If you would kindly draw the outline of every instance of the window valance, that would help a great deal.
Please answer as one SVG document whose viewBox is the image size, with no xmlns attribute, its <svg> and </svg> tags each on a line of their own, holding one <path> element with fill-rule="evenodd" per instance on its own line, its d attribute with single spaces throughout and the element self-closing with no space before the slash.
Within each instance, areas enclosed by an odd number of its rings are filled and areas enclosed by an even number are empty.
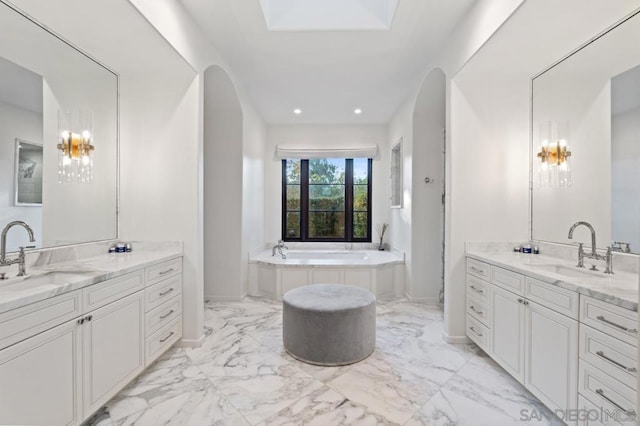
<svg viewBox="0 0 640 426">
<path fill-rule="evenodd" d="M 378 146 L 376 145 L 366 147 L 344 148 L 307 148 L 287 147 L 278 145 L 276 148 L 276 156 L 280 159 L 293 159 L 298 158 L 302 159 L 325 158 L 375 158 L 378 153 Z"/>
</svg>

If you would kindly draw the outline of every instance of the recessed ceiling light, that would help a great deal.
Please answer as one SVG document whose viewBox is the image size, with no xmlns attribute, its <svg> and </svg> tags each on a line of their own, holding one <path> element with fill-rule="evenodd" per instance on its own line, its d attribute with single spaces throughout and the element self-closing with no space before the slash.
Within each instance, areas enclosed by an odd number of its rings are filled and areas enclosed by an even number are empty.
<svg viewBox="0 0 640 426">
<path fill-rule="evenodd" d="M 357 107 L 354 111 L 355 114 L 358 115 L 362 113 L 362 109 L 358 108 Z"/>
<path fill-rule="evenodd" d="M 298 108 L 297 108 L 293 110 L 293 113 L 297 115 L 300 115 L 302 112 L 302 110 Z"/>
</svg>

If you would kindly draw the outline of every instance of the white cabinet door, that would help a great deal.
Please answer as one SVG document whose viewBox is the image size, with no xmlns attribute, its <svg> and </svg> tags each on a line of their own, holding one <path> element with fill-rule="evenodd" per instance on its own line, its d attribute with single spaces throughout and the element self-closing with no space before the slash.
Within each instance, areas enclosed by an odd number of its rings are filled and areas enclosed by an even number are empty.
<svg viewBox="0 0 640 426">
<path fill-rule="evenodd" d="M 81 420 L 81 363 L 80 326 L 73 320 L 0 351 L 0 425 L 67 425 L 78 424 Z"/>
<path fill-rule="evenodd" d="M 492 344 L 492 356 L 504 369 L 521 382 L 524 380 L 525 320 L 525 310 L 524 299 L 517 295 L 493 285 L 491 293 L 492 318 L 491 322 Z"/>
<path fill-rule="evenodd" d="M 84 411 L 85 417 L 90 415 L 98 409 L 140 372 L 144 367 L 144 361 L 143 292 L 139 292 L 89 313 L 83 327 L 84 365 L 83 373 L 84 377 Z"/>
<path fill-rule="evenodd" d="M 526 347 L 526 363 L 525 386 L 552 410 L 575 409 L 577 405 L 579 323 L 575 320 L 560 314 L 533 302 L 528 301 L 526 313 L 526 328 L 527 332 Z"/>
</svg>

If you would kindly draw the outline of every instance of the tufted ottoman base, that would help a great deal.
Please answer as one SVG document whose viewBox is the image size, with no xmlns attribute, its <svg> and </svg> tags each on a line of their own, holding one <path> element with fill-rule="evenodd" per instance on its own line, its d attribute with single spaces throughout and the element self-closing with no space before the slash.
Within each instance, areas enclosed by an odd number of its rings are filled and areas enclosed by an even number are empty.
<svg viewBox="0 0 640 426">
<path fill-rule="evenodd" d="M 370 355 L 375 347 L 376 319 L 375 296 L 366 290 L 356 287 L 338 284 L 315 284 L 290 290 L 283 296 L 283 341 L 286 351 L 295 358 L 306 363 L 327 366 L 345 365 L 361 361 Z"/>
</svg>

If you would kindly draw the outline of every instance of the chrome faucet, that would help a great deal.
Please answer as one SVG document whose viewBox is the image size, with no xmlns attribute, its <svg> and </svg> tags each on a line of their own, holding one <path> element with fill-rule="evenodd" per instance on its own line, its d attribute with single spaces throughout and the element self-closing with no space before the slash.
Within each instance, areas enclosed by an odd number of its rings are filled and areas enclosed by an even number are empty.
<svg viewBox="0 0 640 426">
<path fill-rule="evenodd" d="M 6 257 L 6 239 L 8 231 L 15 226 L 22 226 L 28 233 L 30 242 L 35 242 L 35 239 L 33 231 L 29 225 L 22 221 L 13 221 L 5 226 L 0 236 L 0 266 L 6 266 L 18 263 L 19 267 L 19 271 L 17 276 L 22 276 L 26 275 L 26 269 L 25 262 L 26 258 L 25 253 L 25 247 L 20 247 L 20 249 L 18 257 L 13 259 L 7 260 Z"/>
<path fill-rule="evenodd" d="M 606 268 L 604 272 L 607 274 L 613 274 L 612 257 L 612 247 L 607 247 L 606 255 L 599 255 L 596 250 L 596 233 L 592 225 L 587 222 L 579 221 L 572 225 L 568 234 L 568 238 L 572 240 L 574 231 L 578 226 L 582 225 L 588 228 L 591 233 L 591 254 L 586 254 L 584 251 L 584 247 L 583 243 L 579 243 L 578 252 L 578 262 L 577 267 L 584 268 L 584 259 L 585 257 L 597 260 L 606 260 Z M 596 271 L 598 270 L 596 266 L 592 264 L 591 270 Z"/>
<path fill-rule="evenodd" d="M 276 249 L 283 259 L 286 259 L 286 255 L 282 252 L 282 249 L 288 249 L 283 240 L 279 240 L 277 244 L 272 248 L 272 256 L 275 256 L 276 251 Z"/>
</svg>

